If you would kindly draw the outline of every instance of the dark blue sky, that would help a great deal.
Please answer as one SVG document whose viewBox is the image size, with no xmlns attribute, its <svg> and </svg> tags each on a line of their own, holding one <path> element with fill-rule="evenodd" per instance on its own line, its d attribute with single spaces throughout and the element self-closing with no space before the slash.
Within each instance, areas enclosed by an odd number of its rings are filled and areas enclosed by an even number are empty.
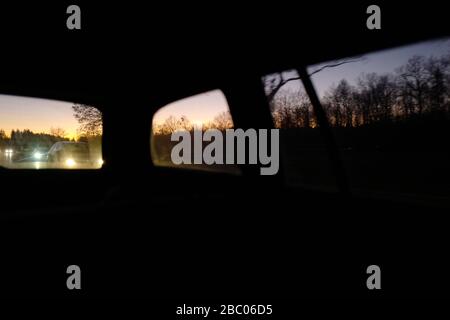
<svg viewBox="0 0 450 320">
<path fill-rule="evenodd" d="M 345 64 L 337 67 L 325 69 L 311 77 L 319 96 L 323 96 L 324 92 L 334 84 L 337 84 L 340 80 L 345 78 L 349 83 L 354 84 L 361 73 L 368 73 L 375 72 L 379 74 L 396 71 L 394 70 L 407 62 L 409 58 L 415 55 L 430 56 L 434 56 L 438 57 L 444 54 L 450 54 L 450 38 L 425 42 L 418 44 L 401 47 L 363 55 L 363 61 Z M 310 72 L 319 68 L 327 62 L 317 65 L 311 66 L 307 69 Z"/>
</svg>

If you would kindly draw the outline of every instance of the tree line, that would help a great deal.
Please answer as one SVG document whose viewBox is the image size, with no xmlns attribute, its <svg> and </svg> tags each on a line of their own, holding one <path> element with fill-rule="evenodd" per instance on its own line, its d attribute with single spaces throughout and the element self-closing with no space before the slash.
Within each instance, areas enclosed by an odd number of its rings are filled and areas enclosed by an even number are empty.
<svg viewBox="0 0 450 320">
<path fill-rule="evenodd" d="M 52 128 L 49 133 L 36 133 L 28 129 L 20 130 L 12 130 L 8 137 L 4 130 L 0 129 L 0 146 L 2 149 L 10 147 L 14 147 L 16 151 L 24 150 L 32 148 L 39 148 L 48 149 L 55 143 L 59 141 L 70 141 L 70 139 L 64 137 L 64 130 L 60 128 Z"/>
<path fill-rule="evenodd" d="M 74 104 L 72 108 L 74 115 L 80 126 L 77 131 L 78 135 L 77 139 L 69 139 L 66 132 L 63 128 L 55 127 L 50 128 L 49 133 L 37 133 L 27 129 L 20 130 L 20 129 L 11 130 L 9 135 L 2 129 L 0 129 L 0 149 L 13 148 L 17 152 L 30 150 L 31 149 L 50 149 L 53 144 L 60 141 L 73 141 L 90 143 L 93 147 L 98 149 L 101 143 L 102 127 L 102 114 L 98 109 L 92 106 L 80 104 Z"/>
<path fill-rule="evenodd" d="M 153 141 L 152 146 L 152 161 L 158 165 L 172 165 L 171 155 L 171 151 L 178 142 L 171 141 L 171 134 L 179 130 L 186 130 L 191 132 L 194 130 L 200 130 L 205 131 L 209 129 L 217 129 L 222 131 L 233 128 L 233 124 L 231 115 L 227 110 L 218 114 L 211 120 L 202 124 L 201 128 L 196 126 L 184 115 L 177 117 L 172 115 L 167 118 L 161 123 L 153 123 L 152 128 L 152 137 Z"/>
<path fill-rule="evenodd" d="M 202 124 L 201 128 L 197 128 L 188 118 L 187 116 L 183 115 L 179 117 L 172 115 L 167 118 L 161 123 L 157 123 L 152 125 L 152 131 L 154 135 L 169 135 L 174 132 L 178 130 L 184 130 L 191 131 L 195 129 L 200 129 L 204 131 L 209 129 L 213 129 L 224 130 L 233 128 L 233 124 L 231 115 L 227 110 L 216 115 L 212 120 Z"/>
<path fill-rule="evenodd" d="M 338 84 L 331 87 L 326 91 L 321 99 L 322 105 L 332 126 L 349 128 L 363 126 L 378 123 L 390 123 L 428 116 L 432 115 L 448 119 L 450 112 L 450 54 L 439 57 L 412 56 L 406 63 L 390 73 L 378 74 L 374 72 L 361 74 L 354 85 L 350 84 L 346 79 L 342 79 Z M 272 114 L 277 128 L 312 128 L 316 126 L 312 107 L 308 97 L 304 91 L 280 90 L 271 101 Z"/>
</svg>

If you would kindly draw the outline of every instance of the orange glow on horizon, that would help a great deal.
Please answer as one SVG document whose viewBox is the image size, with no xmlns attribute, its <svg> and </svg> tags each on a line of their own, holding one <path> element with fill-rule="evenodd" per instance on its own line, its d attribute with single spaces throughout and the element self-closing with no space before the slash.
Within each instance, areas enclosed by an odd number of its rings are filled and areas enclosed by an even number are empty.
<svg viewBox="0 0 450 320">
<path fill-rule="evenodd" d="M 52 129 L 62 129 L 63 137 L 71 140 L 73 139 L 77 140 L 79 137 L 78 131 L 80 124 L 74 116 L 74 112 L 72 108 L 73 103 L 60 101 L 16 96 L 0 95 L 0 130 L 4 131 L 6 136 L 10 138 L 12 130 L 29 130 L 36 134 L 51 134 Z"/>
</svg>

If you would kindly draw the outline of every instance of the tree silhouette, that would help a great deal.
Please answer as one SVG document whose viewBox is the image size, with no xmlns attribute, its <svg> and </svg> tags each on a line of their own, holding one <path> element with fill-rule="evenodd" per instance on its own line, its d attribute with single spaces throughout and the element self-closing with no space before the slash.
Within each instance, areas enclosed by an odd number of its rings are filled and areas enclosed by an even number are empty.
<svg viewBox="0 0 450 320">
<path fill-rule="evenodd" d="M 279 92 L 272 104 L 272 113 L 276 128 L 297 128 L 304 127 L 308 128 L 314 125 L 312 110 L 312 106 L 305 91 L 301 90 L 295 91 L 288 91 L 284 90 Z"/>
<path fill-rule="evenodd" d="M 185 130 L 189 131 L 193 129 L 193 126 L 187 117 L 183 115 L 179 118 L 176 118 L 176 117 L 172 115 L 165 119 L 163 123 L 159 125 L 157 124 L 153 125 L 153 133 L 156 134 L 162 134 L 167 135 L 172 133 L 178 130 Z"/>
<path fill-rule="evenodd" d="M 64 138 L 66 135 L 66 131 L 64 129 L 60 128 L 59 127 L 55 128 L 52 127 L 50 130 L 50 134 L 56 137 Z"/>
<path fill-rule="evenodd" d="M 78 131 L 80 135 L 95 136 L 102 134 L 102 115 L 101 111 L 96 108 L 95 107 L 83 104 L 73 104 L 72 108 L 74 112 L 74 116 L 80 124 Z"/>
<path fill-rule="evenodd" d="M 377 123 L 388 123 L 394 121 L 400 121 L 423 115 L 450 112 L 450 53 L 439 58 L 431 57 L 427 59 L 422 56 L 414 56 L 408 60 L 406 64 L 397 68 L 393 73 L 378 74 L 374 72 L 360 75 L 355 85 L 351 85 L 347 79 L 343 79 L 327 90 L 322 98 L 322 105 L 332 126 L 349 128 Z M 286 78 L 283 74 L 266 80 L 266 92 L 268 96 L 275 125 L 280 128 L 308 127 L 308 122 L 315 123 L 313 116 L 309 122 L 306 118 L 313 113 L 306 111 L 310 105 L 309 100 L 301 87 L 295 92 L 279 88 L 289 81 L 298 80 L 298 76 Z M 335 63 L 321 67 L 311 73 L 323 71 L 325 67 L 332 67 L 339 64 Z"/>
<path fill-rule="evenodd" d="M 422 56 L 414 56 L 408 60 L 407 64 L 398 68 L 397 72 L 399 77 L 398 76 L 398 81 L 401 87 L 405 89 L 404 93 L 413 99 L 408 102 L 414 104 L 407 107 L 408 110 L 412 110 L 420 115 L 424 111 L 425 105 L 425 100 L 427 89 L 428 91 L 427 74 L 425 68 L 425 58 Z"/>
<path fill-rule="evenodd" d="M 272 102 L 276 95 L 287 83 L 298 80 L 302 80 L 299 76 L 295 76 L 287 78 L 284 77 L 283 72 L 279 72 L 279 73 L 267 76 L 263 78 L 263 82 L 266 89 L 266 96 L 269 103 L 273 103 Z M 339 60 L 335 62 L 320 66 L 319 68 L 308 74 L 311 76 L 326 69 L 335 67 L 354 62 L 362 61 L 365 57 L 358 57 L 354 58 L 348 58 Z"/>
<path fill-rule="evenodd" d="M 224 130 L 233 128 L 233 123 L 231 115 L 228 111 L 225 111 L 221 113 L 214 117 L 213 121 L 208 126 L 207 124 L 207 128 L 214 128 L 220 130 Z"/>
</svg>

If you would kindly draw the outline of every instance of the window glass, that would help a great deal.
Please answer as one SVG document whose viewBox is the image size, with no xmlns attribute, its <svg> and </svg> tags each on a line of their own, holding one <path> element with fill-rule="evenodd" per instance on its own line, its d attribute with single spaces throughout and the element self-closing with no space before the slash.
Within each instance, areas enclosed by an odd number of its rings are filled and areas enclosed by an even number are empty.
<svg viewBox="0 0 450 320">
<path fill-rule="evenodd" d="M 0 95 L 0 167 L 15 169 L 93 169 L 100 168 L 103 164 L 101 144 L 102 132 L 102 116 L 100 111 L 94 107 L 80 104 L 51 100 L 5 95 Z"/>
<path fill-rule="evenodd" d="M 450 192 L 450 151 L 448 139 L 450 135 L 450 39 L 442 39 L 407 46 L 319 64 L 307 68 L 333 128 L 346 168 L 350 185 L 354 192 L 373 192 L 390 195 L 394 194 L 412 198 L 425 195 L 448 199 Z"/>
<path fill-rule="evenodd" d="M 289 184 L 299 185 L 310 188 L 318 188 L 331 191 L 336 191 L 336 178 L 332 168 L 328 152 L 313 111 L 313 108 L 296 71 L 291 70 L 267 75 L 262 79 L 268 101 L 270 105 L 272 117 L 276 128 L 280 129 L 280 142 L 286 181 Z"/>
<path fill-rule="evenodd" d="M 218 129 L 224 138 L 225 130 L 234 128 L 233 122 L 226 99 L 221 90 L 214 90 L 177 101 L 163 107 L 154 114 L 152 122 L 152 134 L 151 138 L 152 158 L 154 165 L 159 166 L 173 167 L 204 170 L 231 173 L 236 174 L 240 173 L 238 167 L 232 164 L 219 163 L 207 164 L 202 159 L 200 163 L 195 163 L 194 154 L 195 147 L 194 144 L 199 144 L 202 153 L 210 143 L 216 141 L 213 137 L 210 141 L 204 141 L 203 134 L 209 129 Z M 181 140 L 172 140 L 172 134 L 180 131 L 184 131 L 189 133 L 190 139 L 190 148 L 189 163 L 174 163 L 172 156 L 172 152 L 175 146 L 179 144 Z M 225 155 L 225 143 L 223 143 L 222 154 Z"/>
</svg>

